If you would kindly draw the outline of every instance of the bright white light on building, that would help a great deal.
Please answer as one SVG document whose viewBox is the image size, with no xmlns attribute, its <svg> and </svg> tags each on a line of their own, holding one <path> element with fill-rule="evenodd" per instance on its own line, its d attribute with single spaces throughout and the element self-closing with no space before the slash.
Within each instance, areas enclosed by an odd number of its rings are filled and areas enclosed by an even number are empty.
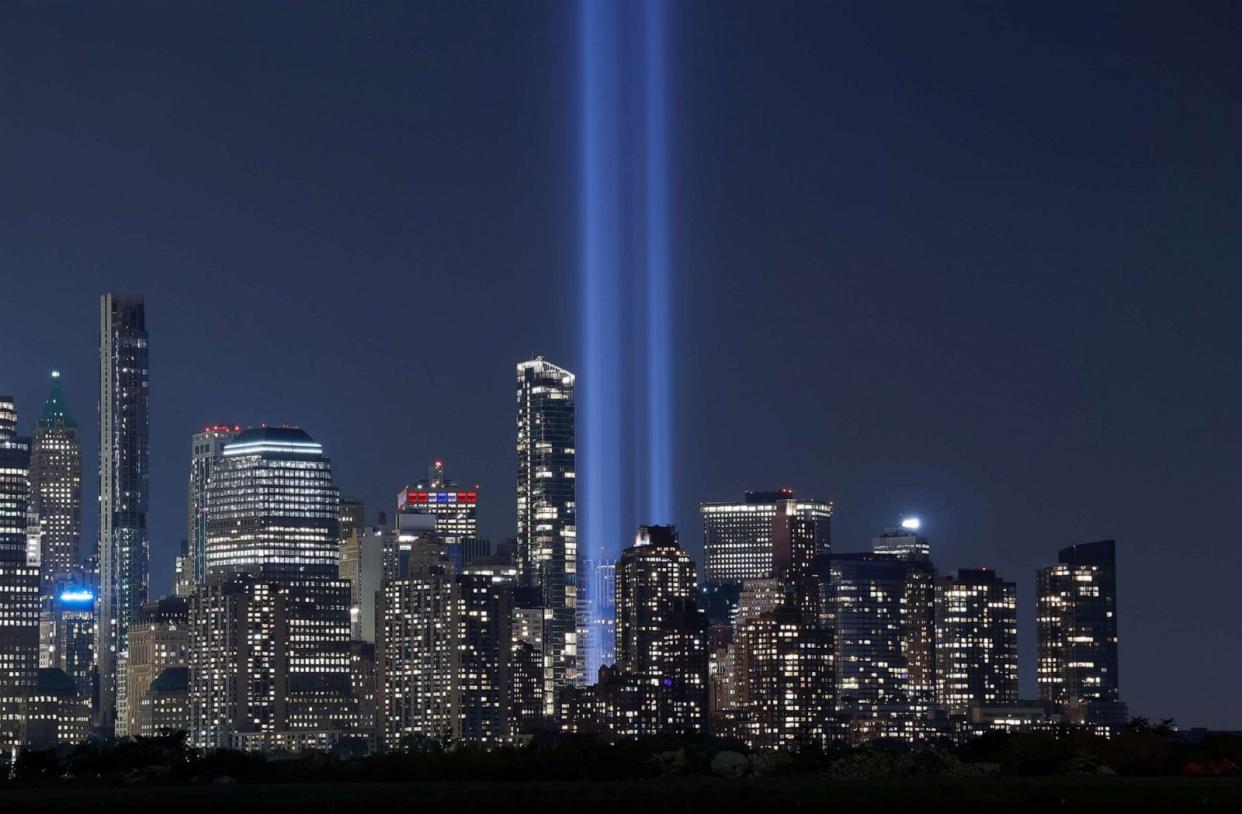
<svg viewBox="0 0 1242 814">
<path fill-rule="evenodd" d="M 921 525 L 920 519 L 916 517 L 911 517 L 907 518 L 904 518 L 901 523 L 901 527 L 904 529 L 915 531 L 919 529 Z"/>
</svg>

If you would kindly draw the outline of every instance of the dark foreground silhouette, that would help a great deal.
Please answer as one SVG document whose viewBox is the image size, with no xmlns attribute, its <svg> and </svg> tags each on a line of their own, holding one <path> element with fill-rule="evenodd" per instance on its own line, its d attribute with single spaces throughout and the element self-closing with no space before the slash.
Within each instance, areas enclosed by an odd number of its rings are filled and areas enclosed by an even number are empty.
<svg viewBox="0 0 1242 814">
<path fill-rule="evenodd" d="M 347 743 L 335 753 L 307 756 L 246 754 L 228 751 L 200 752 L 187 747 L 183 733 L 111 743 L 91 742 L 62 752 L 28 752 L 19 756 L 0 792 L 0 811 L 215 811 L 449 810 L 453 811 L 704 812 L 802 809 L 831 811 L 1096 810 L 1242 808 L 1242 738 L 1221 735 L 1189 740 L 1167 730 L 1140 727 L 1108 740 L 1079 733 L 987 736 L 966 745 L 914 748 L 895 743 L 826 750 L 808 748 L 790 754 L 750 754 L 737 743 L 715 739 L 663 738 L 614 742 L 596 738 L 547 736 L 526 747 L 449 750 L 430 742 L 379 755 L 354 754 Z"/>
</svg>

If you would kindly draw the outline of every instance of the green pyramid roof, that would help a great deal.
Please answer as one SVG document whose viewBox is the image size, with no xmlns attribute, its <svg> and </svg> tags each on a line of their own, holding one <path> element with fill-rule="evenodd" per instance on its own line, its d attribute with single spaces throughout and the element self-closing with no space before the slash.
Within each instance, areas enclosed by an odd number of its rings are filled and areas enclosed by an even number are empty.
<svg viewBox="0 0 1242 814">
<path fill-rule="evenodd" d="M 68 411 L 64 399 L 60 384 L 59 372 L 54 371 L 52 387 L 38 423 L 41 428 L 50 428 L 62 424 L 68 428 L 77 428 L 76 422 Z"/>
</svg>

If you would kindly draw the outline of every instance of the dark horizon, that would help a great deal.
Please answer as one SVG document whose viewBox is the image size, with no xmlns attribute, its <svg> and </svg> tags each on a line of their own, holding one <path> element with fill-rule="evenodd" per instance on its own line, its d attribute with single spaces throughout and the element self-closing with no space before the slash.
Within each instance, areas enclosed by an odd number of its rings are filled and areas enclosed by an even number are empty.
<svg viewBox="0 0 1242 814">
<path fill-rule="evenodd" d="M 1240 490 L 1242 355 L 1232 329 L 1239 282 L 1238 48 L 1242 12 L 1225 4 L 1004 7 L 896 7 L 690 3 L 674 5 L 669 22 L 671 229 L 675 395 L 674 518 L 683 542 L 702 566 L 698 504 L 783 486 L 836 503 L 834 550 L 857 551 L 904 514 L 919 514 L 941 573 L 985 565 L 1018 584 L 1021 696 L 1034 697 L 1034 573 L 1071 543 L 1117 540 L 1121 694 L 1136 715 L 1242 730 L 1242 705 L 1231 680 L 1242 668 L 1231 577 L 1242 558 L 1217 519 Z M 208 424 L 297 424 L 325 446 L 343 496 L 364 499 L 369 523 L 438 457 L 456 481 L 480 485 L 480 529 L 496 542 L 514 534 L 514 364 L 537 354 L 586 377 L 579 339 L 578 63 L 573 4 L 374 9 L 122 6 L 19 5 L 7 10 L 0 32 L 0 75 L 11 112 L 0 129 L 8 193 L 0 207 L 0 390 L 16 397 L 21 434 L 29 435 L 56 370 L 83 437 L 84 549 L 93 549 L 97 523 L 98 295 L 112 290 L 144 293 L 151 341 L 151 597 L 168 593 L 185 517 L 190 435 Z"/>
</svg>

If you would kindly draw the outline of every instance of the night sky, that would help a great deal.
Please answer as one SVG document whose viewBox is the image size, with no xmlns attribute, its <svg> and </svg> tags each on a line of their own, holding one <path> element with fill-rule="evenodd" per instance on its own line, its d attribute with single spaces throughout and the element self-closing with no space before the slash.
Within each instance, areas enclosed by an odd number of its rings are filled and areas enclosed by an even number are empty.
<svg viewBox="0 0 1242 814">
<path fill-rule="evenodd" d="M 726 4 L 716 1 L 671 5 L 669 74 L 676 407 L 676 521 L 696 558 L 702 543 L 696 503 L 781 485 L 836 502 L 835 549 L 857 550 L 904 513 L 920 513 L 941 571 L 986 564 L 1019 583 L 1022 694 L 1034 695 L 1033 572 L 1071 542 L 1118 539 L 1122 694 L 1136 714 L 1242 729 L 1238 533 L 1232 523 L 1242 485 L 1242 358 L 1236 310 L 1241 299 L 1242 12 L 1235 5 L 1147 4 Z M 398 490 L 440 455 L 458 480 L 481 484 L 483 533 L 497 540 L 514 534 L 514 363 L 539 353 L 580 373 L 578 61 L 574 5 L 445 3 L 365 9 L 351 3 L 78 4 L 6 3 L 0 18 L 0 392 L 13 393 L 27 433 L 44 401 L 51 367 L 64 371 L 67 402 L 84 428 L 85 538 L 95 539 L 98 294 L 108 290 L 145 293 L 151 342 L 153 594 L 166 592 L 184 525 L 190 434 L 207 423 L 296 423 L 325 444 L 343 493 L 390 512 Z"/>
</svg>

